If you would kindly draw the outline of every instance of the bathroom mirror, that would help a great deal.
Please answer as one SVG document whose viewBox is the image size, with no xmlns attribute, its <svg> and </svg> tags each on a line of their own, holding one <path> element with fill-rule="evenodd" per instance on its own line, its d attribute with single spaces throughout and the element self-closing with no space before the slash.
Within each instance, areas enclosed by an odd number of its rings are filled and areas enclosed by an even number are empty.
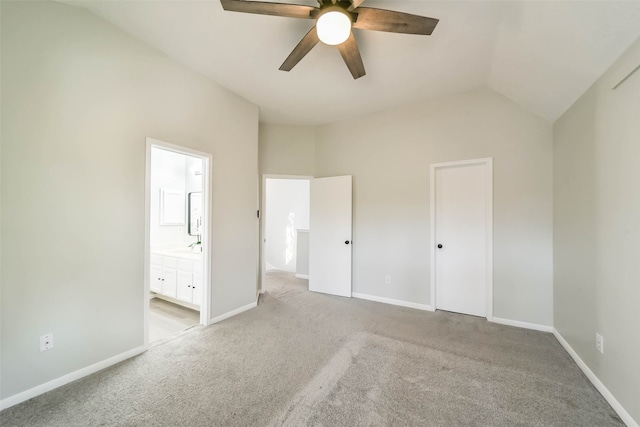
<svg viewBox="0 0 640 427">
<path fill-rule="evenodd" d="M 202 216 L 202 192 L 192 192 L 188 194 L 188 235 L 195 236 L 201 234 Z"/>
</svg>

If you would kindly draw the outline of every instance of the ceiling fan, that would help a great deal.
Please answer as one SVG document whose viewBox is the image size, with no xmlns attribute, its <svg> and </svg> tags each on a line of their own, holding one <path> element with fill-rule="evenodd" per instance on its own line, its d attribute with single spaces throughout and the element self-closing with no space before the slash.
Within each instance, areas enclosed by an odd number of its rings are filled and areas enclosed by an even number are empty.
<svg viewBox="0 0 640 427">
<path fill-rule="evenodd" d="M 303 5 L 243 0 L 220 0 L 224 10 L 231 11 L 307 19 L 315 19 L 316 23 L 297 45 L 279 68 L 283 71 L 290 71 L 319 41 L 331 45 L 337 45 L 339 51 L 354 79 L 358 79 L 366 74 L 358 46 L 351 28 L 399 33 L 425 35 L 431 35 L 440 20 L 401 12 L 374 8 L 359 7 L 366 0 L 318 0 L 319 7 Z"/>
</svg>

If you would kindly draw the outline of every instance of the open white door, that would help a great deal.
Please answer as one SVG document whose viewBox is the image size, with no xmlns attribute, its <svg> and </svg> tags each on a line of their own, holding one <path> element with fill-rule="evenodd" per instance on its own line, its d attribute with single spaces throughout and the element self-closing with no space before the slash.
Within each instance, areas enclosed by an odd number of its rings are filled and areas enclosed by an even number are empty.
<svg viewBox="0 0 640 427">
<path fill-rule="evenodd" d="M 351 280 L 352 258 L 351 241 L 352 237 L 352 175 L 312 179 L 310 187 L 310 224 L 309 261 L 309 290 L 346 297 L 351 297 Z"/>
</svg>

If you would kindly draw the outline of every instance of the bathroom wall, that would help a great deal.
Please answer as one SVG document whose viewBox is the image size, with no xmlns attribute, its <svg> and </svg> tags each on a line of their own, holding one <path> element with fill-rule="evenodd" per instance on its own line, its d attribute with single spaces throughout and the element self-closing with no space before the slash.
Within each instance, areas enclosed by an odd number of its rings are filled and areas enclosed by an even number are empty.
<svg viewBox="0 0 640 427">
<path fill-rule="evenodd" d="M 166 150 L 154 148 L 151 153 L 151 166 L 152 164 L 150 191 L 150 240 L 151 248 L 186 246 L 196 241 L 196 237 L 188 235 L 187 216 L 187 195 L 191 192 L 197 192 L 202 191 L 202 175 L 196 175 L 196 171 L 202 173 L 202 160 L 192 157 Z M 161 225 L 161 193 L 164 190 L 180 191 L 184 196 L 185 225 Z"/>
</svg>

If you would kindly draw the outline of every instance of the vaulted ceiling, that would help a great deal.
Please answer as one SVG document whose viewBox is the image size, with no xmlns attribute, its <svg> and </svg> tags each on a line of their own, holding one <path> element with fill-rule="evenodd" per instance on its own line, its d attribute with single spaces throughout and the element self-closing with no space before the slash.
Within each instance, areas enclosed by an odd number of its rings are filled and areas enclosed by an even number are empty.
<svg viewBox="0 0 640 427">
<path fill-rule="evenodd" d="M 319 44 L 290 72 L 278 71 L 279 65 L 313 25 L 313 21 L 224 11 L 218 1 L 149 1 L 118 1 L 64 2 L 88 9 L 177 60 L 209 77 L 259 106 L 262 122 L 316 125 L 383 110 L 405 103 L 463 91 L 481 86 L 488 86 L 536 114 L 554 122 L 640 35 L 640 1 L 489 1 L 367 0 L 364 6 L 396 10 L 441 19 L 432 37 L 354 30 L 368 75 L 357 80 L 353 79 L 335 47 Z M 311 0 L 291 0 L 292 3 L 317 5 Z"/>
</svg>

